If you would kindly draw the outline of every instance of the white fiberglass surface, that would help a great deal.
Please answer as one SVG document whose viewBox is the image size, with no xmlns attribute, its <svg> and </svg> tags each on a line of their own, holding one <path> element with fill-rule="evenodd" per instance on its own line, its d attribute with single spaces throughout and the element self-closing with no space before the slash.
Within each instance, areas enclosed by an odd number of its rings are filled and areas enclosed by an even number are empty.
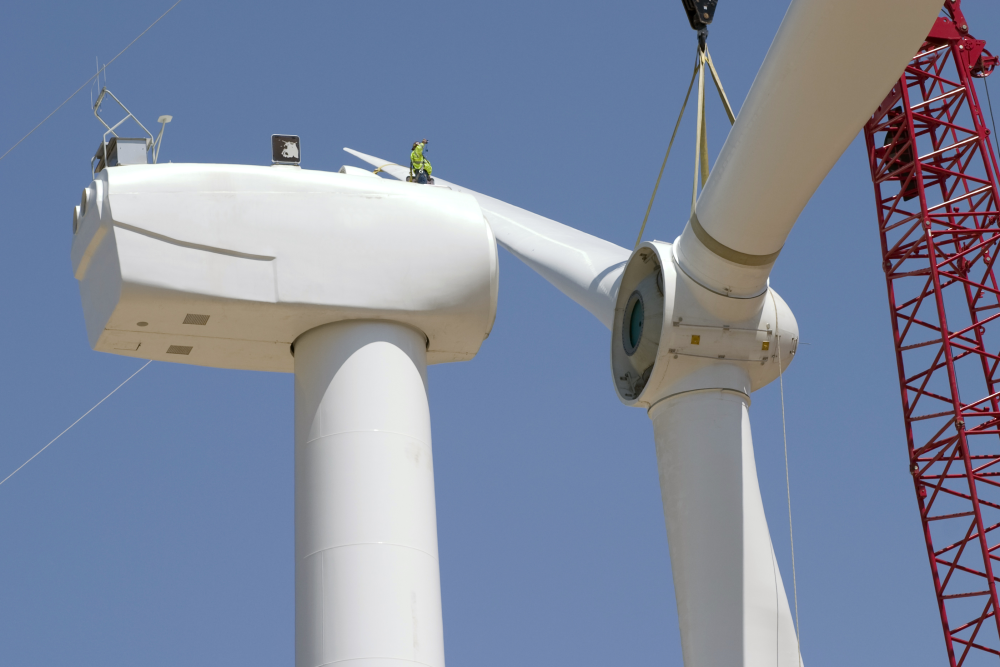
<svg viewBox="0 0 1000 667">
<path fill-rule="evenodd" d="M 492 227 L 498 243 L 528 265 L 570 298 L 585 308 L 611 330 L 615 296 L 621 273 L 630 251 L 607 241 L 510 204 L 436 177 L 439 184 L 457 191 L 471 194 L 481 206 Z M 344 150 L 398 178 L 405 178 L 408 169 L 351 149 Z"/>
<path fill-rule="evenodd" d="M 388 660 L 401 664 L 444 667 L 444 653 L 434 480 L 426 380 L 426 355 L 423 334 L 402 325 L 385 322 L 359 321 L 326 325 L 305 333 L 297 342 L 295 386 L 296 667 L 313 667 L 351 660 L 373 665 Z"/>
<path fill-rule="evenodd" d="M 656 440 L 656 447 L 685 665 L 692 667 L 715 665 L 772 665 L 794 667 L 799 664 L 794 624 L 771 543 L 758 483 L 748 411 L 748 397 L 732 391 L 700 390 L 669 398 L 650 409 Z"/>
<path fill-rule="evenodd" d="M 927 35 L 941 7 L 940 0 L 889 0 L 873 3 L 863 0 L 840 0 L 833 2 L 793 0 L 699 198 L 697 212 L 703 228 L 721 244 L 745 254 L 766 255 L 779 251 L 797 218 L 815 191 L 892 86 Z"/>
</svg>

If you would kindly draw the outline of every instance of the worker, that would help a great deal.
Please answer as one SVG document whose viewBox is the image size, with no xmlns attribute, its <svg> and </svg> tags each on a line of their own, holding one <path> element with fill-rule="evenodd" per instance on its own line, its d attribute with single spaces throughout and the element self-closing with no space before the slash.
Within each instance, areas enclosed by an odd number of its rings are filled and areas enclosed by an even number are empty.
<svg viewBox="0 0 1000 667">
<path fill-rule="evenodd" d="M 433 180 L 431 177 L 432 168 L 430 162 L 425 158 L 424 153 L 428 141 L 426 138 L 421 141 L 414 142 L 411 154 L 410 165 L 410 181 L 423 184 L 433 184 Z"/>
</svg>

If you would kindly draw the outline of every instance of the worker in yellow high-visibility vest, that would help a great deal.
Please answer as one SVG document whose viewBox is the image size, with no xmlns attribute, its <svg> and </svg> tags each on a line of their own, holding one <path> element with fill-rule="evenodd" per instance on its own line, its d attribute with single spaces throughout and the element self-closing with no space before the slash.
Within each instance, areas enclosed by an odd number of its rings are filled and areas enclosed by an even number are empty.
<svg viewBox="0 0 1000 667">
<path fill-rule="evenodd" d="M 414 142 L 411 153 L 410 166 L 410 174 L 412 182 L 427 184 L 432 181 L 431 176 L 432 168 L 430 162 L 425 158 L 424 153 L 428 140 L 424 139 L 421 141 Z"/>
</svg>

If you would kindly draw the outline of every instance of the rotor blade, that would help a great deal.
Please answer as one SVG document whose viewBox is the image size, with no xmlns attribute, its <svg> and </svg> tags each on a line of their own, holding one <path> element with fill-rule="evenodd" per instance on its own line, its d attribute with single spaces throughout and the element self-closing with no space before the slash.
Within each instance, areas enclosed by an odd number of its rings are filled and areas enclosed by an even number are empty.
<svg viewBox="0 0 1000 667">
<path fill-rule="evenodd" d="M 816 189 L 899 77 L 926 37 L 943 3 L 937 0 L 793 0 L 787 12 L 700 197 L 691 224 L 695 236 L 707 249 L 733 263 L 771 267 L 791 228 Z"/>
<path fill-rule="evenodd" d="M 681 392 L 657 403 L 648 412 L 653 424 L 660 483 L 685 665 L 774 665 L 778 667 L 800 666 L 795 627 L 770 539 L 756 471 L 748 410 L 749 397 L 732 390 Z"/>
<path fill-rule="evenodd" d="M 399 180 L 405 180 L 409 173 L 409 168 L 372 156 L 364 154 L 349 148 L 344 147 L 344 150 L 349 153 L 372 165 L 377 167 L 376 174 L 380 171 L 387 173 Z"/>
<path fill-rule="evenodd" d="M 435 176 L 435 184 L 469 194 L 477 200 L 491 226 L 499 244 L 538 273 L 566 295 L 589 311 L 608 328 L 612 328 L 618 285 L 624 266 L 632 253 L 627 249 L 555 221 L 447 181 Z M 409 172 L 407 168 L 345 147 L 347 152 L 403 181 Z"/>
</svg>

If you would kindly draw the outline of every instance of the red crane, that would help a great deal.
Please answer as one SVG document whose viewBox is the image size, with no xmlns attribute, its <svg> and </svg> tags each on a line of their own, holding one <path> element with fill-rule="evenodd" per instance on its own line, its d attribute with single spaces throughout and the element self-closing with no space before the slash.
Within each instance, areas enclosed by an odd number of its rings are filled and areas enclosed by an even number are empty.
<svg viewBox="0 0 1000 667">
<path fill-rule="evenodd" d="M 922 47 L 864 128 L 875 194 L 910 465 L 950 663 L 954 667 L 1000 657 L 1000 620 L 997 577 L 1000 569 L 1000 295 L 994 266 L 1000 254 L 1000 227 L 996 157 L 973 80 L 990 74 L 998 62 L 971 33 L 959 0 L 948 0 Z"/>
</svg>

